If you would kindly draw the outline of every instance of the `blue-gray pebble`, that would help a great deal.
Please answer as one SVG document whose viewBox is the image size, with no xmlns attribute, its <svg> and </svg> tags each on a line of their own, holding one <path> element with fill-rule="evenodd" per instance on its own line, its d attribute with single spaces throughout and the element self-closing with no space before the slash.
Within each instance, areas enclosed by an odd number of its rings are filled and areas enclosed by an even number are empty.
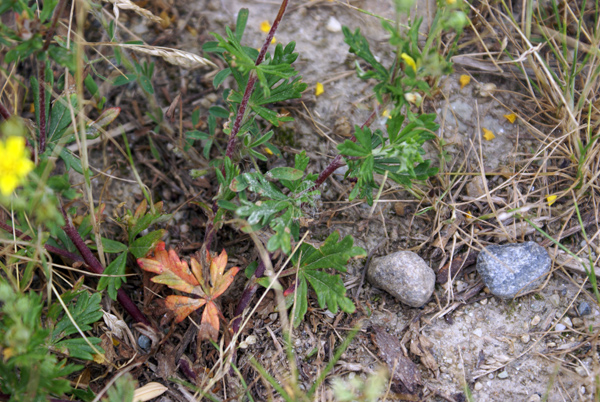
<svg viewBox="0 0 600 402">
<path fill-rule="evenodd" d="M 591 314 L 592 311 L 590 305 L 586 301 L 582 301 L 579 305 L 577 309 L 579 314 L 582 316 L 588 315 Z"/>
<path fill-rule="evenodd" d="M 480 252 L 477 262 L 477 270 L 492 294 L 502 298 L 512 298 L 517 295 L 533 289 L 540 285 L 545 276 L 550 271 L 551 260 L 546 250 L 535 242 L 526 242 L 515 244 L 495 245 L 487 246 Z"/>
<path fill-rule="evenodd" d="M 143 349 L 146 350 L 148 350 L 151 346 L 151 342 L 150 338 L 144 335 L 140 335 L 138 339 L 138 346 Z"/>
</svg>

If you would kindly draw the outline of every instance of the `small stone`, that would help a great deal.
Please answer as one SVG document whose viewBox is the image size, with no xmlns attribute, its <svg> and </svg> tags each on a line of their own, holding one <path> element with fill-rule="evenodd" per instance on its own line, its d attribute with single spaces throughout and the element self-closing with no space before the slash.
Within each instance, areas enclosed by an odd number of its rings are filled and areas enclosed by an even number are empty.
<svg viewBox="0 0 600 402">
<path fill-rule="evenodd" d="M 541 401 L 541 397 L 537 394 L 533 394 L 527 401 L 528 402 L 537 402 Z"/>
<path fill-rule="evenodd" d="M 570 318 L 565 316 L 562 321 L 563 324 L 567 327 L 573 328 L 573 324 Z"/>
<path fill-rule="evenodd" d="M 586 368 L 580 365 L 578 365 L 575 369 L 576 372 L 582 377 L 588 377 L 589 373 L 587 369 L 586 371 Z"/>
<path fill-rule="evenodd" d="M 481 338 L 483 334 L 483 330 L 480 328 L 476 328 L 473 332 L 473 334 L 480 338 Z"/>
<path fill-rule="evenodd" d="M 555 325 L 555 330 L 560 332 L 565 330 L 566 328 L 566 326 L 564 324 L 560 323 Z"/>
<path fill-rule="evenodd" d="M 503 379 L 509 378 L 508 377 L 508 373 L 505 371 L 503 371 L 498 374 L 498 378 Z"/>
<path fill-rule="evenodd" d="M 579 314 L 582 316 L 591 314 L 591 308 L 589 304 L 585 301 L 584 301 L 580 303 L 577 309 Z"/>
<path fill-rule="evenodd" d="M 147 350 L 151 347 L 151 342 L 150 338 L 144 335 L 140 335 L 137 341 L 138 342 L 138 346 L 142 349 Z"/>
<path fill-rule="evenodd" d="M 484 183 L 485 178 L 481 176 L 475 176 L 472 180 L 467 183 L 466 188 L 467 195 L 470 197 L 477 198 L 485 194 L 486 194 L 486 186 L 485 181 Z"/>
<path fill-rule="evenodd" d="M 484 299 L 480 301 L 481 306 L 482 305 L 486 305 L 488 301 L 487 299 Z"/>
<path fill-rule="evenodd" d="M 560 303 L 560 297 L 559 295 L 555 293 L 556 294 L 551 295 L 549 298 L 550 301 L 554 307 L 559 307 Z"/>
<path fill-rule="evenodd" d="M 481 391 L 479 390 L 483 389 L 483 385 L 480 382 L 476 382 L 474 386 L 474 389 L 477 391 Z"/>
<path fill-rule="evenodd" d="M 340 22 L 334 17 L 330 16 L 327 22 L 326 29 L 330 32 L 334 33 L 341 32 L 342 28 L 342 26 Z"/>
<path fill-rule="evenodd" d="M 546 344 L 547 349 L 548 348 L 552 348 L 556 347 L 556 343 L 554 342 L 550 342 Z"/>
<path fill-rule="evenodd" d="M 458 280 L 457 282 L 456 280 L 456 291 L 460 293 L 466 289 L 467 289 L 468 285 L 468 284 L 462 281 Z"/>
<path fill-rule="evenodd" d="M 572 320 L 573 326 L 573 328 L 580 328 L 584 326 L 584 321 L 582 318 L 578 317 L 574 317 Z"/>
<path fill-rule="evenodd" d="M 492 294 L 502 298 L 511 298 L 524 291 L 531 290 L 538 286 L 545 275 L 549 272 L 551 260 L 546 250 L 534 241 L 517 244 L 493 245 L 484 248 L 477 258 L 477 269 L 485 284 L 490 290 Z"/>
<path fill-rule="evenodd" d="M 373 260 L 368 269 L 367 278 L 371 284 L 386 291 L 407 305 L 414 307 L 421 307 L 427 302 L 433 293 L 436 277 L 434 272 L 424 260 L 415 253 L 410 251 L 400 251 Z"/>
<path fill-rule="evenodd" d="M 539 315 L 535 315 L 532 320 L 531 323 L 532 326 L 534 326 L 538 325 L 541 320 L 541 319 Z"/>
<path fill-rule="evenodd" d="M 521 341 L 526 344 L 530 342 L 530 336 L 529 334 L 525 334 L 521 336 Z"/>
</svg>

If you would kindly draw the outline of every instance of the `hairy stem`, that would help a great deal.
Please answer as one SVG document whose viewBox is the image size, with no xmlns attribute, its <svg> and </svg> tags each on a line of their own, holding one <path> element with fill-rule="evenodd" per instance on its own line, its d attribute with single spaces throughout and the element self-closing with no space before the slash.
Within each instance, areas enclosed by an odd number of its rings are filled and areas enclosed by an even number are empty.
<svg viewBox="0 0 600 402">
<path fill-rule="evenodd" d="M 333 160 L 319 175 L 313 187 L 308 191 L 313 191 L 323 184 L 326 179 L 336 170 L 341 167 L 345 165 L 345 161 L 342 160 L 342 157 L 339 153 Z M 371 113 L 371 114 L 366 121 L 362 124 L 361 129 L 372 124 L 377 114 L 376 110 Z M 353 134 L 351 141 L 356 142 L 356 138 Z"/>
<path fill-rule="evenodd" d="M 11 115 L 7 108 L 0 102 L 0 115 L 3 119 L 7 120 L 10 119 Z"/>
<path fill-rule="evenodd" d="M 39 61 L 38 72 L 39 96 L 39 106 L 40 108 L 39 113 L 40 117 L 39 136 L 39 152 L 40 154 L 44 153 L 46 144 L 46 110 L 45 91 L 46 93 L 45 84 L 45 61 Z"/>
<path fill-rule="evenodd" d="M 85 243 L 76 229 L 73 225 L 69 217 L 64 210 L 64 208 L 60 207 L 66 222 L 66 225 L 62 228 L 81 254 L 84 260 L 92 271 L 98 274 L 103 273 L 104 268 Z M 150 328 L 152 327 L 150 323 L 140 310 L 137 307 L 122 288 L 118 290 L 117 299 L 123 307 L 132 317 L 136 322 L 145 324 Z"/>
<path fill-rule="evenodd" d="M 252 93 L 257 79 L 255 72 L 254 71 L 250 73 L 241 104 L 240 105 L 228 142 L 226 153 L 227 157 L 232 158 L 234 151 L 237 137 Z M 269 46 L 280 23 L 288 4 L 288 0 L 283 0 L 278 13 L 274 21 L 263 45 L 255 63 L 255 66 L 260 65 L 264 59 Z"/>
</svg>

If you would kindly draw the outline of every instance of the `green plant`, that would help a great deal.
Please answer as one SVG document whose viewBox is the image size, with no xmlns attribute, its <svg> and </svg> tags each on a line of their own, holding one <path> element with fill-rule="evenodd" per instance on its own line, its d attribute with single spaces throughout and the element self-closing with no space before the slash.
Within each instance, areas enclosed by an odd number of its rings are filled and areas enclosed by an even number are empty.
<svg viewBox="0 0 600 402">
<path fill-rule="evenodd" d="M 10 395 L 10 401 L 46 402 L 48 395 L 61 395 L 71 390 L 69 383 L 64 377 L 82 368 L 80 365 L 68 364 L 66 360 L 58 361 L 55 355 L 48 353 L 48 347 L 56 348 L 82 359 L 91 359 L 90 349 L 80 342 L 81 338 L 62 339 L 74 333 L 72 324 L 66 314 L 53 329 L 44 328 L 41 323 L 43 306 L 41 295 L 32 292 L 24 293 L 17 292 L 4 280 L 0 278 L 0 350 L 2 354 L 0 361 L 0 389 L 2 393 Z M 99 297 L 92 301 L 86 296 L 79 296 L 80 302 L 70 306 L 71 313 L 78 316 L 84 314 L 86 318 L 81 325 L 99 318 L 93 315 L 99 312 Z M 75 295 L 72 293 L 64 298 L 70 300 Z M 55 309 L 55 316 L 60 312 Z"/>
</svg>

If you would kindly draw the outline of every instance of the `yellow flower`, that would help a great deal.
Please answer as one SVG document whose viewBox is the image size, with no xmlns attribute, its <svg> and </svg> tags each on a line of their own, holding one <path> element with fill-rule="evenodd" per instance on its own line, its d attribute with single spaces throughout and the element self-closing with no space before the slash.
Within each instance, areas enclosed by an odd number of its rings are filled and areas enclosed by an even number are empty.
<svg viewBox="0 0 600 402">
<path fill-rule="evenodd" d="M 462 90 L 466 85 L 468 85 L 470 83 L 471 77 L 468 75 L 461 75 L 459 81 Z"/>
<path fill-rule="evenodd" d="M 262 22 L 261 22 L 260 26 L 260 30 L 265 33 L 267 33 L 269 32 L 271 28 L 271 24 L 267 21 L 266 20 Z"/>
<path fill-rule="evenodd" d="M 517 115 L 513 113 L 510 114 L 503 115 L 512 125 L 516 121 Z"/>
<path fill-rule="evenodd" d="M 412 57 L 405 53 L 403 53 L 402 52 L 401 57 L 407 65 L 409 65 L 416 73 L 416 65 L 415 61 Z"/>
<path fill-rule="evenodd" d="M 547 197 L 546 195 L 546 200 L 549 206 L 554 205 L 552 204 L 556 201 L 557 197 L 556 195 L 548 195 Z"/>
<path fill-rule="evenodd" d="M 485 128 L 482 128 L 482 130 L 484 134 L 484 139 L 488 141 L 494 140 L 495 136 L 492 131 L 489 130 Z"/>
<path fill-rule="evenodd" d="M 319 96 L 324 93 L 324 88 L 322 83 L 318 82 L 316 83 L 315 92 L 315 96 Z"/>
<path fill-rule="evenodd" d="M 16 187 L 20 185 L 28 174 L 33 169 L 34 164 L 29 158 L 29 153 L 25 145 L 25 140 L 23 137 L 11 136 L 4 141 L 0 141 L 0 191 L 2 195 L 6 196 L 12 193 Z"/>
</svg>

